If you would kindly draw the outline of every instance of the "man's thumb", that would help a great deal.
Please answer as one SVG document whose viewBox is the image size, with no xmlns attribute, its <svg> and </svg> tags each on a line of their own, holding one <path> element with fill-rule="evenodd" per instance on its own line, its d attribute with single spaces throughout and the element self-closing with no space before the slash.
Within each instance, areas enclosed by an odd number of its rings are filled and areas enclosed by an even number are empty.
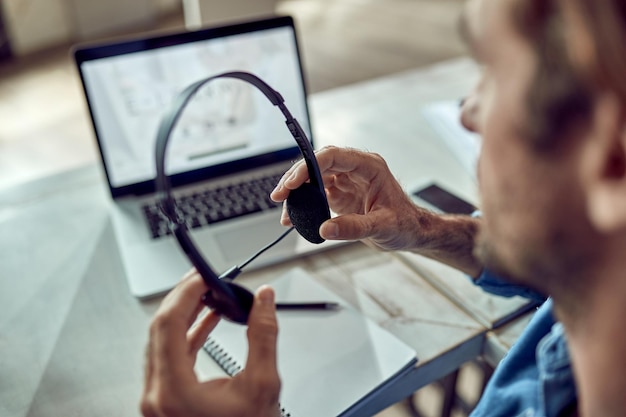
<svg viewBox="0 0 626 417">
<path fill-rule="evenodd" d="M 252 309 L 249 316 L 247 333 L 249 346 L 249 353 L 246 367 L 248 370 L 262 368 L 269 370 L 276 368 L 276 349 L 278 329 L 273 289 L 268 286 L 263 286 L 256 292 Z"/>
</svg>

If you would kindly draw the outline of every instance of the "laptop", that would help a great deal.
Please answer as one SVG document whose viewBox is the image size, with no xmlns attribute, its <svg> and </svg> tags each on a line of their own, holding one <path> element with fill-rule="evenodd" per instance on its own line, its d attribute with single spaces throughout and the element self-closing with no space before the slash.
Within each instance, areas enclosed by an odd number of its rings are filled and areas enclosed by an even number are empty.
<svg viewBox="0 0 626 417">
<path fill-rule="evenodd" d="M 287 15 L 205 29 L 75 48 L 74 57 L 82 82 L 112 200 L 111 211 L 112 222 L 131 293 L 142 300 L 170 290 L 191 266 L 163 221 L 155 204 L 155 141 L 160 118 L 180 91 L 193 82 L 225 71 L 242 70 L 256 74 L 284 96 L 286 105 L 312 139 L 304 77 L 293 20 Z M 287 230 L 279 222 L 282 207 L 272 202 L 268 196 L 282 174 L 301 156 L 279 110 L 254 87 L 238 80 L 218 79 L 207 84 L 190 102 L 176 125 L 168 146 L 166 173 L 170 176 L 174 194 L 186 216 L 194 240 L 218 274 L 242 262 Z M 320 245 L 311 244 L 294 232 L 245 268 L 257 268 L 334 246 L 337 242 L 326 242 Z"/>
</svg>

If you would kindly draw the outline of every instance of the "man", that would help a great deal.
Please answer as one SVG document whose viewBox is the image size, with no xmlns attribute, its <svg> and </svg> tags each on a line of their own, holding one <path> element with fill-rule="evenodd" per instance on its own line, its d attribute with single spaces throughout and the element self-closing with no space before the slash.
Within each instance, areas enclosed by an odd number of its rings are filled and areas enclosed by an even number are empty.
<svg viewBox="0 0 626 417">
<path fill-rule="evenodd" d="M 527 296 L 551 295 L 518 343 L 497 370 L 473 415 L 542 416 L 626 416 L 626 338 L 620 318 L 626 317 L 626 145 L 626 101 L 617 83 L 623 83 L 623 72 L 609 77 L 612 61 L 625 59 L 612 48 L 596 49 L 607 30 L 603 21 L 617 22 L 618 45 L 624 45 L 625 9 L 620 1 L 562 0 L 563 11 L 555 0 L 469 0 L 463 30 L 473 54 L 483 67 L 483 76 L 471 97 L 464 104 L 462 120 L 466 127 L 483 135 L 483 146 L 478 168 L 481 197 L 482 219 L 434 215 L 411 204 L 380 157 L 352 150 L 328 148 L 317 153 L 332 209 L 341 216 L 324 223 L 319 232 L 328 239 L 359 239 L 385 250 L 411 250 L 453 265 L 476 278 L 477 284 L 500 293 L 526 292 Z M 276 416 L 280 381 L 274 365 L 276 325 L 269 288 L 258 292 L 249 328 L 250 357 L 245 371 L 233 379 L 198 383 L 193 372 L 193 359 L 204 338 L 217 321 L 211 314 L 188 334 L 187 330 L 196 315 L 203 286 L 199 278 L 193 274 L 167 297 L 151 328 L 143 409 L 144 415 Z M 280 201 L 308 178 L 305 167 L 300 162 L 284 175 L 271 197 Z M 565 33 L 576 33 L 583 45 L 565 45 Z M 592 15 L 580 14 L 587 7 L 598 13 Z M 588 59 L 596 55 L 599 71 Z M 563 17 L 568 17 L 570 26 L 564 26 Z M 576 384 L 574 389 L 570 355 Z M 494 272 L 511 283 L 496 278 Z"/>
</svg>

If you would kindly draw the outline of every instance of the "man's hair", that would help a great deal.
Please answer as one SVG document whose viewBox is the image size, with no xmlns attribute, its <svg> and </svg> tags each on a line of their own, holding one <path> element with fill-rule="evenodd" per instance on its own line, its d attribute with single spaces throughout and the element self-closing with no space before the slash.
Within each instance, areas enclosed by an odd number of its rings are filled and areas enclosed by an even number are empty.
<svg viewBox="0 0 626 417">
<path fill-rule="evenodd" d="M 575 130 L 584 126 L 589 121 L 592 107 L 592 96 L 590 90 L 575 69 L 569 56 L 565 36 L 565 27 L 562 15 L 555 0 L 515 0 L 513 11 L 513 25 L 536 51 L 537 65 L 528 93 L 526 106 L 527 112 L 526 129 L 521 133 L 530 139 L 537 150 L 549 152 L 561 150 L 576 137 Z"/>
<path fill-rule="evenodd" d="M 584 79 L 589 82 L 596 88 L 614 91 L 625 104 L 626 102 L 626 2 L 622 0 L 565 0 L 564 7 L 572 7 L 577 19 L 584 27 L 573 26 L 572 30 L 583 31 L 584 35 L 588 37 L 586 44 L 588 49 L 583 51 L 584 61 L 576 63 Z"/>
</svg>

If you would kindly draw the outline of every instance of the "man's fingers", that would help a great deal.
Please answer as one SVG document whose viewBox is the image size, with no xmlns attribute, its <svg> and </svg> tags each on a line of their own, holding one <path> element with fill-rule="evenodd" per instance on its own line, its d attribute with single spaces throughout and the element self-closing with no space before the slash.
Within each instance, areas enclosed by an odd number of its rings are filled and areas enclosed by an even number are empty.
<svg viewBox="0 0 626 417">
<path fill-rule="evenodd" d="M 152 350 L 151 343 L 152 345 L 152 340 L 149 340 L 146 346 L 145 355 L 144 362 L 145 360 L 144 367 L 144 387 L 143 396 L 145 397 L 150 390 L 152 386 L 151 382 L 153 377 Z"/>
<path fill-rule="evenodd" d="M 182 376 L 194 371 L 192 366 L 186 367 L 185 359 L 190 357 L 187 333 L 190 325 L 195 317 L 201 297 L 206 290 L 206 286 L 199 275 L 195 274 L 180 282 L 165 298 L 153 318 L 150 328 L 150 346 L 149 350 L 152 375 L 156 378 L 163 376 L 176 381 L 176 375 Z"/>
<path fill-rule="evenodd" d="M 316 157 L 321 173 L 324 178 L 328 175 L 346 173 L 354 173 L 361 177 L 363 181 L 369 182 L 377 176 L 383 170 L 389 170 L 383 158 L 378 155 L 349 148 L 340 148 L 332 147 L 326 147 L 316 153 Z M 297 188 L 309 179 L 308 174 L 308 170 L 304 161 L 299 161 L 286 172 L 281 179 L 275 189 L 270 195 L 273 200 L 278 202 L 282 201 L 288 196 L 290 191 Z"/>
<path fill-rule="evenodd" d="M 187 280 L 188 279 L 194 275 L 197 274 L 195 267 L 193 267 L 188 271 L 187 271 L 183 277 L 182 276 L 181 281 Z"/>
<path fill-rule="evenodd" d="M 272 407 L 277 408 L 281 385 L 277 367 L 276 349 L 278 330 L 273 290 L 269 287 L 263 286 L 256 292 L 253 306 L 249 317 L 247 333 L 249 348 L 245 370 L 240 374 L 243 382 L 247 387 L 249 394 L 261 408 Z"/>
<path fill-rule="evenodd" d="M 382 157 L 376 154 L 357 150 L 350 148 L 340 148 L 339 147 L 326 147 L 316 153 L 316 158 L 322 175 L 346 173 L 356 173 L 365 180 L 369 181 L 375 177 L 382 169 L 387 169 L 386 163 Z M 300 171 L 306 171 L 306 167 L 299 166 L 296 175 L 286 179 L 285 184 L 289 189 L 292 181 L 300 178 Z"/>
<path fill-rule="evenodd" d="M 164 315 L 184 319 L 190 325 L 195 319 L 199 311 L 202 296 L 207 290 L 206 285 L 199 274 L 196 272 L 186 276 L 164 299 L 155 316 Z"/>
<path fill-rule="evenodd" d="M 276 346 L 277 342 L 278 328 L 274 298 L 274 292 L 270 287 L 262 286 L 255 295 L 254 302 L 249 318 L 247 334 L 249 346 L 249 351 L 246 366 L 246 373 L 254 380 L 265 380 L 264 378 L 269 377 L 272 379 L 277 376 Z"/>
<path fill-rule="evenodd" d="M 289 216 L 287 208 L 287 202 L 283 201 L 282 205 L 280 223 L 281 225 L 289 227 L 292 226 L 292 223 Z"/>
<path fill-rule="evenodd" d="M 157 417 L 156 403 L 164 391 L 170 393 L 174 390 L 180 388 L 183 383 L 195 378 L 193 367 L 194 360 L 189 353 L 189 345 L 187 339 L 187 332 L 192 320 L 197 314 L 201 296 L 206 291 L 206 287 L 201 278 L 195 271 L 190 271 L 183 279 L 164 299 L 151 322 L 149 339 L 146 351 L 145 377 L 144 390 L 140 406 L 142 414 L 147 417 Z"/>
<path fill-rule="evenodd" d="M 274 190 L 270 193 L 270 197 L 273 201 L 280 202 L 285 200 L 289 194 L 290 191 L 297 188 L 309 179 L 308 168 L 304 160 L 300 160 L 284 173 Z M 332 153 L 340 150 L 339 148 L 329 147 L 316 152 L 316 157 L 322 176 L 328 168 L 328 165 L 333 163 Z"/>
<path fill-rule="evenodd" d="M 281 178 L 275 188 L 270 194 L 271 199 L 276 202 L 281 202 L 285 200 L 289 194 L 290 191 L 306 181 L 308 178 L 308 172 L 306 168 L 306 164 L 303 159 L 294 164 L 291 168 L 286 171 Z M 292 177 L 299 178 L 300 184 L 292 188 L 285 188 L 285 181 L 291 181 Z"/>
<path fill-rule="evenodd" d="M 213 311 L 210 311 L 196 322 L 195 326 L 188 332 L 189 352 L 195 355 L 204 344 L 210 332 L 216 327 L 221 317 Z"/>
<path fill-rule="evenodd" d="M 376 230 L 374 227 L 378 216 L 374 211 L 365 215 L 355 214 L 349 214 L 336 217 L 327 221 L 322 224 L 319 231 L 322 238 L 329 240 L 360 240 L 373 237 Z"/>
</svg>

